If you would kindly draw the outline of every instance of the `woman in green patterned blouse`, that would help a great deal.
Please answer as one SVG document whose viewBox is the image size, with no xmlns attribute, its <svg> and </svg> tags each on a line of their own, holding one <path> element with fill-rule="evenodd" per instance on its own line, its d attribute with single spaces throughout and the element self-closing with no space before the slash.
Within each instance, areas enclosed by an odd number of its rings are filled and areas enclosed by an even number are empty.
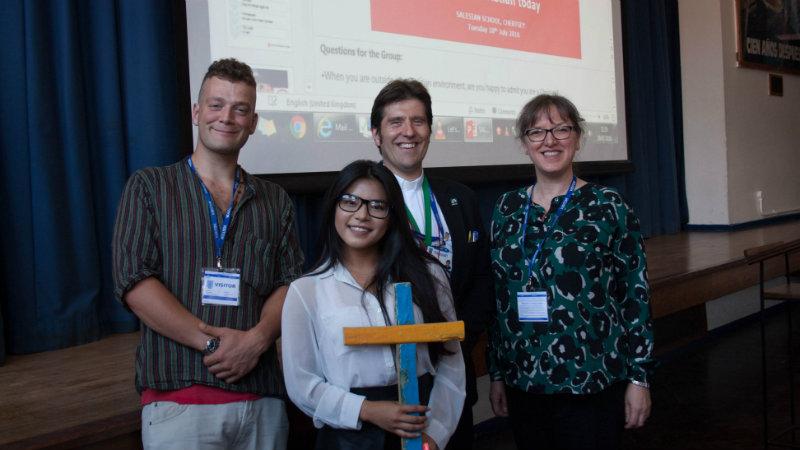
<svg viewBox="0 0 800 450">
<path fill-rule="evenodd" d="M 650 414 L 651 404 L 648 379 L 652 367 L 653 331 L 643 241 L 637 216 L 617 191 L 576 178 L 572 163 L 584 135 L 583 120 L 572 102 L 558 95 L 539 95 L 526 104 L 517 121 L 517 134 L 533 163 L 536 177 L 532 185 L 502 194 L 496 205 L 491 226 L 492 269 L 495 282 L 497 319 L 491 328 L 487 356 L 491 381 L 490 401 L 496 415 L 509 417 L 518 448 L 618 448 L 623 428 L 641 428 Z"/>
</svg>

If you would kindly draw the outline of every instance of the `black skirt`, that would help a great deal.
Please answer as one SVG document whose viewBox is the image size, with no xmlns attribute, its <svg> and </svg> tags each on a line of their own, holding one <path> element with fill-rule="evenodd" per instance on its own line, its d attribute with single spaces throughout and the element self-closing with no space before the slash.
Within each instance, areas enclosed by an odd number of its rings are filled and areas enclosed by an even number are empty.
<svg viewBox="0 0 800 450">
<path fill-rule="evenodd" d="M 319 450 L 369 450 L 373 449 L 400 450 L 400 438 L 396 434 L 388 432 L 369 422 L 363 421 L 360 430 L 341 429 L 325 426 L 319 430 L 315 448 Z M 365 396 L 368 401 L 398 401 L 398 384 L 388 386 L 357 388 L 349 389 L 353 393 Z M 427 373 L 418 378 L 420 404 L 427 405 L 433 385 L 434 378 L 431 374 Z"/>
</svg>

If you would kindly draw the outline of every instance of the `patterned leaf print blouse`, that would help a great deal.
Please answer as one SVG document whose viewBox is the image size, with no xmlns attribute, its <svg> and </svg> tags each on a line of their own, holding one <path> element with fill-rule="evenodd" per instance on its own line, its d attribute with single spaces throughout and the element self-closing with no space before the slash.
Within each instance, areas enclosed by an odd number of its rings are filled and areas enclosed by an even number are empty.
<svg viewBox="0 0 800 450">
<path fill-rule="evenodd" d="M 629 379 L 646 382 L 655 362 L 651 357 L 653 346 L 653 324 L 651 316 L 645 254 L 639 222 L 632 209 L 616 190 L 589 183 L 576 190 L 544 245 L 532 271 L 529 289 L 528 266 L 530 258 L 545 235 L 550 218 L 540 205 L 531 204 L 524 246 L 522 224 L 528 199 L 525 188 L 503 194 L 496 204 L 491 227 L 491 255 L 497 307 L 497 320 L 491 326 L 487 358 L 492 381 L 504 380 L 506 384 L 531 393 L 562 393 L 583 394 L 596 393 L 621 380 Z M 516 293 L 526 290 L 544 290 L 549 292 L 547 323 L 519 322 Z M 564 197 L 558 196 L 552 200 L 550 211 L 555 214 Z"/>
</svg>

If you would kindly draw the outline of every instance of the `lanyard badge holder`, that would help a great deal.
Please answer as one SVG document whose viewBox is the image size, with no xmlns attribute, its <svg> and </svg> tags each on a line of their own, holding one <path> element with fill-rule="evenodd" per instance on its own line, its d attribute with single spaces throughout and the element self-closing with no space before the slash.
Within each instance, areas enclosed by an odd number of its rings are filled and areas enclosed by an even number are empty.
<svg viewBox="0 0 800 450">
<path fill-rule="evenodd" d="M 533 269 L 538 258 L 544 243 L 548 238 L 557 222 L 563 213 L 573 193 L 577 180 L 574 175 L 570 186 L 556 213 L 551 219 L 547 226 L 547 230 L 544 237 L 540 242 L 528 262 L 528 283 L 525 291 L 517 292 L 517 309 L 520 322 L 527 322 L 540 323 L 549 321 L 549 315 L 550 291 L 546 289 L 533 290 Z M 532 185 L 526 206 L 522 227 L 522 246 L 524 250 L 527 224 L 533 192 L 533 187 Z"/>
<path fill-rule="evenodd" d="M 217 216 L 212 197 L 197 173 L 190 156 L 188 163 L 200 182 L 210 214 L 216 249 L 215 267 L 203 267 L 202 272 L 201 304 L 206 305 L 211 304 L 229 306 L 240 306 L 240 284 L 241 278 L 240 269 L 223 267 L 221 253 L 224 242 L 228 229 L 234 204 L 233 198 L 231 204 L 225 214 L 221 230 L 219 226 Z M 233 188 L 234 197 L 239 183 L 239 172 L 237 167 Z"/>
</svg>

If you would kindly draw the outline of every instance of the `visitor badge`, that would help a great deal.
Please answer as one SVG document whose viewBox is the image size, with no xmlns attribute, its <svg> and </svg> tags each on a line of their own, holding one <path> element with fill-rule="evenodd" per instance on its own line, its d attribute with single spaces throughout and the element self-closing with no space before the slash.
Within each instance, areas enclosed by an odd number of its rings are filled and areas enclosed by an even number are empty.
<svg viewBox="0 0 800 450">
<path fill-rule="evenodd" d="M 240 296 L 240 276 L 239 269 L 227 269 L 203 268 L 201 303 L 205 305 L 209 304 L 231 306 L 239 306 Z"/>
<path fill-rule="evenodd" d="M 519 322 L 548 322 L 548 291 L 534 291 L 532 292 L 518 292 L 517 297 Z"/>
</svg>

